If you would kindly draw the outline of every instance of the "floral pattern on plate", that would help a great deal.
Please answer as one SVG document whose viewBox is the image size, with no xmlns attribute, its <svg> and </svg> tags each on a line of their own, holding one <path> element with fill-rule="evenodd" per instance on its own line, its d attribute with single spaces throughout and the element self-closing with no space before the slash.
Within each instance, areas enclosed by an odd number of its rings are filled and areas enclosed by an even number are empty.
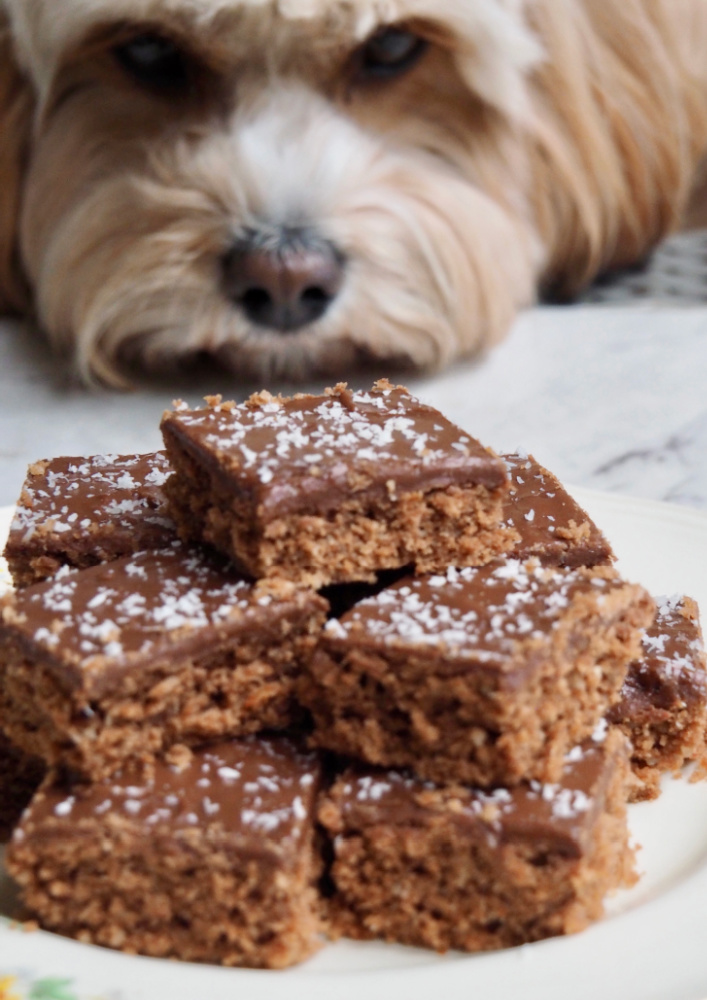
<svg viewBox="0 0 707 1000">
<path fill-rule="evenodd" d="M 0 968 L 0 1000 L 121 1000 L 122 994 L 118 993 L 104 994 L 97 996 L 78 992 L 74 984 L 74 980 L 56 977 L 47 977 L 37 978 L 30 973 L 17 971 L 12 974 L 5 974 Z"/>
</svg>

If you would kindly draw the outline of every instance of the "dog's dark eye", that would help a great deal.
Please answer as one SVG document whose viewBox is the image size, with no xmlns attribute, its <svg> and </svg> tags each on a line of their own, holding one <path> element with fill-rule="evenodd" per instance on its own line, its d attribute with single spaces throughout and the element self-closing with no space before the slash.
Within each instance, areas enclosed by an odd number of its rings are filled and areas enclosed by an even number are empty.
<svg viewBox="0 0 707 1000">
<path fill-rule="evenodd" d="M 389 78 L 404 72 L 417 62 L 426 49 L 428 43 L 414 32 L 398 27 L 389 27 L 380 30 L 371 37 L 362 49 L 360 71 L 364 77 L 375 78 Z"/>
<path fill-rule="evenodd" d="M 187 57 L 173 41 L 156 34 L 146 33 L 116 47 L 114 51 L 120 65 L 139 83 L 145 86 L 167 91 L 182 90 L 188 86 L 190 78 L 190 69 Z"/>
</svg>

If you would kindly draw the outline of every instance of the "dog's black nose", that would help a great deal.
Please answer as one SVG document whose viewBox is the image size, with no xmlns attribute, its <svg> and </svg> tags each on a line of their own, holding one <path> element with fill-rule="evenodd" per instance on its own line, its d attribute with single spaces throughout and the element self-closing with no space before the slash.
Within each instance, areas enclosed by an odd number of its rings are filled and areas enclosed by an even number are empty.
<svg viewBox="0 0 707 1000">
<path fill-rule="evenodd" d="M 223 260 L 227 294 L 238 304 L 253 323 L 285 333 L 295 331 L 320 319 L 340 291 L 344 273 L 344 259 L 331 242 L 314 237 L 303 230 L 288 230 L 274 239 L 265 239 L 254 233 L 238 241 Z"/>
</svg>

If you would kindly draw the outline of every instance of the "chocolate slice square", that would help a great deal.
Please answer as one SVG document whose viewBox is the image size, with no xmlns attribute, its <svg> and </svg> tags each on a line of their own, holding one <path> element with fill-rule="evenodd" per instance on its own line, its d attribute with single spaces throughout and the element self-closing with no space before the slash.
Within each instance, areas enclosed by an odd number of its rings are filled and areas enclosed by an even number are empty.
<svg viewBox="0 0 707 1000">
<path fill-rule="evenodd" d="M 375 579 L 376 572 L 412 564 L 421 572 L 486 562 L 509 548 L 513 536 L 500 524 L 501 504 L 508 484 L 504 463 L 435 410 L 419 402 L 404 389 L 381 380 L 368 392 L 353 392 L 342 384 L 320 396 L 304 395 L 284 398 L 262 393 L 239 405 L 214 399 L 202 410 L 179 409 L 164 416 L 162 427 L 165 443 L 175 474 L 166 485 L 172 512 L 184 539 L 208 542 L 223 551 L 253 577 L 279 576 L 301 581 L 317 588 L 334 583 Z"/>
<path fill-rule="evenodd" d="M 630 664 L 619 702 L 611 708 L 607 716 L 609 721 L 621 727 L 632 743 L 632 765 L 641 782 L 633 797 L 638 800 L 655 798 L 659 795 L 661 773 L 677 771 L 690 761 L 698 763 L 698 773 L 704 776 L 707 768 L 707 665 L 697 603 L 689 597 L 676 596 L 657 598 L 658 608 L 655 621 L 644 630 L 640 656 Z"/>
<path fill-rule="evenodd" d="M 516 453 L 503 456 L 508 468 L 510 484 L 503 515 L 506 525 L 518 533 L 518 541 L 508 554 L 520 559 L 536 557 L 545 564 L 570 567 L 602 565 L 613 562 L 615 558 L 610 544 L 588 515 L 571 496 L 554 475 L 538 463 L 532 455 Z"/>
<path fill-rule="evenodd" d="M 27 752 L 95 779 L 110 773 L 129 759 L 140 760 L 180 743 L 191 745 L 226 736 L 237 736 L 268 728 L 284 729 L 300 716 L 294 697 L 295 681 L 313 649 L 326 614 L 327 603 L 314 593 L 281 580 L 254 584 L 200 552 L 175 543 L 171 549 L 136 555 L 79 571 L 62 571 L 53 579 L 22 590 L 5 599 L 0 626 L 0 716 L 10 739 Z"/>
<path fill-rule="evenodd" d="M 535 560 L 502 559 L 481 568 L 449 569 L 445 574 L 406 578 L 326 624 L 318 649 L 303 674 L 298 693 L 314 718 L 314 744 L 380 766 L 409 768 L 419 776 L 438 782 L 457 781 L 481 786 L 512 785 L 525 779 L 556 780 L 569 749 L 589 736 L 619 693 L 629 663 L 640 650 L 640 629 L 651 622 L 655 606 L 643 588 L 624 582 L 611 567 L 573 570 L 542 566 Z"/>
<path fill-rule="evenodd" d="M 63 566 L 83 568 L 145 550 L 165 548 L 176 539 L 176 527 L 167 512 L 163 487 L 171 472 L 164 452 L 127 456 L 100 455 L 87 458 L 61 458 L 37 462 L 30 466 L 17 506 L 4 553 L 16 586 L 27 586 L 52 576 Z"/>
<path fill-rule="evenodd" d="M 571 751 L 556 784 L 531 783 L 484 792 L 459 785 L 434 785 L 401 773 L 350 766 L 320 800 L 319 818 L 333 842 L 333 857 L 329 872 L 331 923 L 340 934 L 359 939 L 377 938 L 444 951 L 452 948 L 473 952 L 513 946 L 580 930 L 602 915 L 604 896 L 611 890 L 634 881 L 632 851 L 629 846 L 625 804 L 630 774 L 626 740 L 616 731 L 603 744 L 590 741 Z"/>
<path fill-rule="evenodd" d="M 7 855 L 7 868 L 19 885 L 23 901 L 44 928 L 90 943 L 150 956 L 278 969 L 305 959 L 318 945 L 319 923 L 315 882 L 321 870 L 314 842 L 314 808 L 321 772 L 315 756 L 298 751 L 288 739 L 248 739 L 215 744 L 198 750 L 182 768 L 158 761 L 148 775 L 118 774 L 93 784 L 71 783 L 52 773 L 36 796 L 15 833 Z"/>
</svg>

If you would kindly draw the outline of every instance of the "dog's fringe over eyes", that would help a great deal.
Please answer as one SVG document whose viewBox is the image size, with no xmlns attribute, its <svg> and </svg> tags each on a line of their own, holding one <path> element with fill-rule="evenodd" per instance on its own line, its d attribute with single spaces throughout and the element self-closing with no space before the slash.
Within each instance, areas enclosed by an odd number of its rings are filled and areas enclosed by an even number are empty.
<svg viewBox="0 0 707 1000">
<path fill-rule="evenodd" d="M 429 370 L 490 347 L 504 335 L 516 314 L 540 292 L 570 297 L 602 270 L 639 260 L 682 219 L 707 141 L 707 4 L 702 0 L 197 0 L 65 0 L 59 17 L 54 0 L 0 0 L 0 310 L 34 313 L 55 347 L 69 356 L 84 379 L 127 386 L 138 368 L 160 371 L 206 352 L 242 376 L 303 378 L 313 373 L 335 374 L 365 359 Z"/>
</svg>

